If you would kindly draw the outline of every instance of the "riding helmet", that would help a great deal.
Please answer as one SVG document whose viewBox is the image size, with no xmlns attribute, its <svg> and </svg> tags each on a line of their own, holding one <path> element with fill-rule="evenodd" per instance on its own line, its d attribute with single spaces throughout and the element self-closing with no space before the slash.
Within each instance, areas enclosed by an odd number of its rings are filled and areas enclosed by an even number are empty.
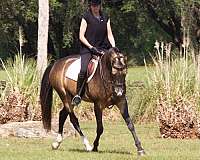
<svg viewBox="0 0 200 160">
<path fill-rule="evenodd" d="M 100 5 L 101 4 L 101 0 L 89 0 L 89 3 L 92 5 Z"/>
</svg>

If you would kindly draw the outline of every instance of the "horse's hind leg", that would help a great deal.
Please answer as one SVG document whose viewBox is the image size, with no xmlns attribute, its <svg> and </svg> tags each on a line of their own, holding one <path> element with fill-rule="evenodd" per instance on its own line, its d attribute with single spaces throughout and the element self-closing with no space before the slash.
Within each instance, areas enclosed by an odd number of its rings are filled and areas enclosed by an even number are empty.
<svg viewBox="0 0 200 160">
<path fill-rule="evenodd" d="M 81 137 L 85 146 L 87 151 L 91 151 L 92 149 L 92 147 L 90 145 L 88 140 L 86 136 L 85 137 L 81 130 L 78 120 L 74 113 L 75 112 L 72 112 L 68 115 L 70 116 L 70 120 L 74 127 L 77 131 Z"/>
<path fill-rule="evenodd" d="M 93 144 L 94 144 L 93 149 L 93 151 L 98 151 L 99 141 L 101 134 L 102 136 L 103 130 L 102 115 L 102 110 L 101 110 L 99 105 L 98 104 L 94 104 L 94 109 L 96 118 L 97 128 L 97 132 L 96 130 L 97 134 L 97 135 Z"/>
<path fill-rule="evenodd" d="M 58 149 L 58 148 L 60 145 L 63 139 L 63 134 L 62 136 L 63 132 L 63 127 L 67 117 L 69 113 L 66 108 L 67 107 L 62 107 L 64 108 L 60 111 L 59 116 L 59 129 L 58 134 L 55 140 L 52 144 L 52 149 Z"/>
</svg>

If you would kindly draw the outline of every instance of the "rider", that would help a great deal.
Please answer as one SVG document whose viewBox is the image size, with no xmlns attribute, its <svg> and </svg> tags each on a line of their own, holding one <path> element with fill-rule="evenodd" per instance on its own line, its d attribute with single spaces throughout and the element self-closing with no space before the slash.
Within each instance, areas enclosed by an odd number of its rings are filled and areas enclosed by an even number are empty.
<svg viewBox="0 0 200 160">
<path fill-rule="evenodd" d="M 81 93 L 79 93 L 82 86 L 87 75 L 87 67 L 89 62 L 93 55 L 101 56 L 102 52 L 100 51 L 105 50 L 107 50 L 112 47 L 115 47 L 115 41 L 112 32 L 110 22 L 110 20 L 108 16 L 102 12 L 101 7 L 101 0 L 90 0 L 89 3 L 89 8 L 84 14 L 82 18 L 80 28 L 79 37 L 81 44 L 80 49 L 81 63 L 81 67 L 80 72 L 78 76 L 76 94 L 77 94 L 72 100 L 72 104 L 77 105 L 81 102 Z"/>
</svg>

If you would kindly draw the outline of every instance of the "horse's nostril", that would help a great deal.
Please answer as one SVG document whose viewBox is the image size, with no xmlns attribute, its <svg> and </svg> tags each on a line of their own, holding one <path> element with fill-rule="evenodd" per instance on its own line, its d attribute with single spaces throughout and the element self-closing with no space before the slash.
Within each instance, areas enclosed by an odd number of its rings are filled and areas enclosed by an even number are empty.
<svg viewBox="0 0 200 160">
<path fill-rule="evenodd" d="M 118 96 L 122 96 L 123 93 L 122 92 L 118 92 L 117 95 Z"/>
<path fill-rule="evenodd" d="M 115 92 L 117 96 L 122 96 L 124 91 L 123 90 L 121 87 L 115 87 Z"/>
</svg>

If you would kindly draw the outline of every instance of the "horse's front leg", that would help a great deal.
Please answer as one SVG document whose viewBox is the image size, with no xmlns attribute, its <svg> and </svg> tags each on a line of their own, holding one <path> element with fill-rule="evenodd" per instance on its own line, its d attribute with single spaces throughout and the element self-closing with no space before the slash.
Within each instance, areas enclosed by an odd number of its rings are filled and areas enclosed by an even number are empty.
<svg viewBox="0 0 200 160">
<path fill-rule="evenodd" d="M 128 128 L 132 134 L 135 142 L 136 148 L 137 146 L 138 155 L 143 155 L 145 154 L 144 150 L 141 145 L 141 143 L 138 137 L 137 137 L 134 125 L 129 115 L 128 108 L 128 106 L 126 98 L 124 97 L 117 105 L 117 106 L 119 109 L 122 116 L 126 123 Z"/>
<path fill-rule="evenodd" d="M 97 134 L 93 144 L 93 151 L 98 151 L 99 141 L 101 134 L 102 136 L 103 130 L 102 115 L 102 110 L 100 109 L 100 105 L 96 103 L 94 105 L 94 109 L 95 113 L 97 126 L 97 131 L 96 129 Z"/>
</svg>

